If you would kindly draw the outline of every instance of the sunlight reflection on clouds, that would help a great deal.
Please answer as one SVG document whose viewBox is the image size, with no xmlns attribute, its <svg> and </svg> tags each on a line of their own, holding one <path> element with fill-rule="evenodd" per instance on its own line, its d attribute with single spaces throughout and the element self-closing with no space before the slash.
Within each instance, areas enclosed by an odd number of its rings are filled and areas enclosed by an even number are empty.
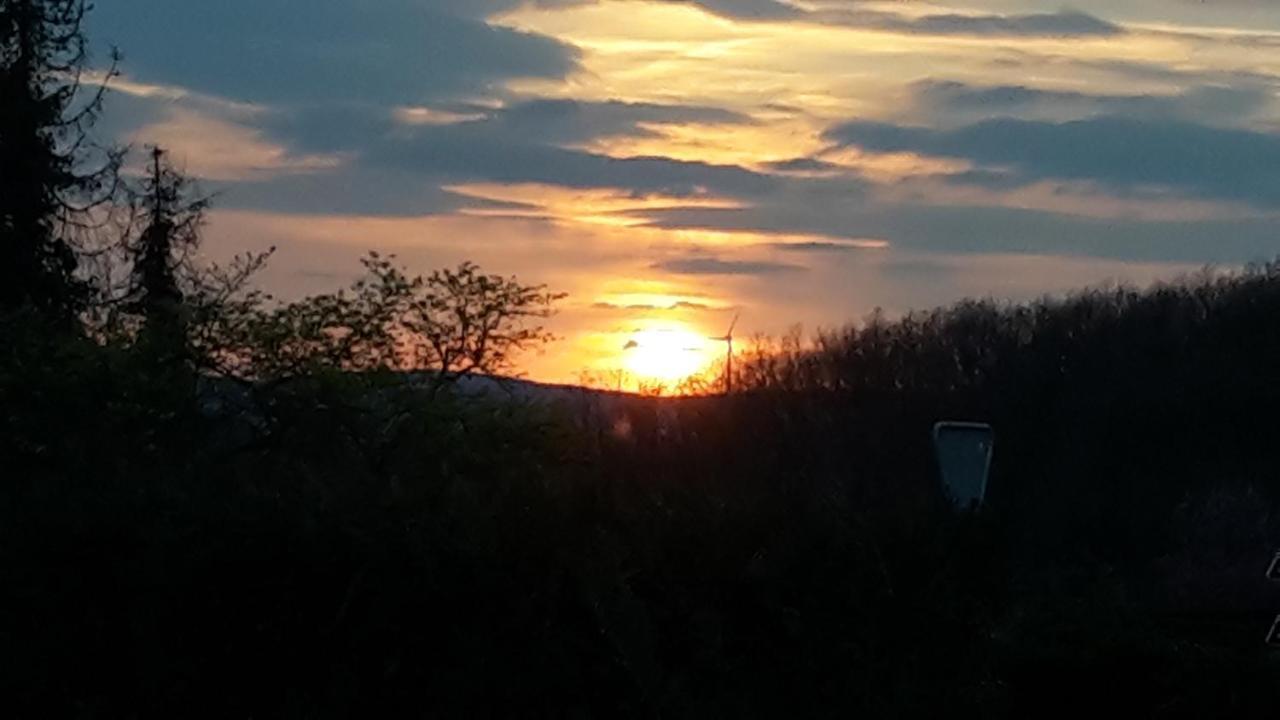
<svg viewBox="0 0 1280 720">
<path fill-rule="evenodd" d="M 534 378 L 571 382 L 581 370 L 669 375 L 697 357 L 705 367 L 716 353 L 666 349 L 653 357 L 622 349 L 641 332 L 656 332 L 648 346 L 722 332 L 726 314 L 743 312 L 742 332 L 780 333 L 799 320 L 811 328 L 856 319 L 878 306 L 894 314 L 971 295 L 1023 299 L 1110 279 L 1145 282 L 1213 262 L 1238 263 L 1280 252 L 1271 228 L 1280 212 L 1265 173 L 1225 170 L 1211 161 L 1218 150 L 1244 160 L 1270 157 L 1280 139 L 1280 18 L 1208 3 L 1082 0 L 1076 13 L 1039 0 L 969 0 L 952 4 L 813 0 L 787 4 L 636 0 L 388 4 L 355 24 L 382 39 L 374 53 L 353 39 L 342 0 L 326 0 L 314 21 L 279 31 L 286 56 L 256 77 L 233 72 L 248 59 L 221 57 L 220 25 L 209 23 L 208 52 L 184 65 L 163 62 L 174 51 L 155 38 L 110 37 L 139 59 L 115 85 L 125 99 L 110 131 L 137 144 L 162 143 L 194 174 L 222 193 L 208 233 L 211 257 L 279 245 L 263 284 L 281 296 L 330 290 L 351 280 L 366 249 L 394 252 L 414 271 L 467 261 L 571 294 L 552 326 L 565 339 L 524 364 Z M 1165 122 L 1211 177 L 1182 178 L 1153 144 L 1118 172 L 1094 146 L 1133 123 Z M 298 63 L 320 38 L 352 54 L 369 77 L 332 63 Z M 973 127 L 993 118 L 1025 133 L 1015 154 L 1003 135 L 975 147 Z M 127 4 L 102 8 L 115 35 L 132 28 Z M 453 28 L 426 66 L 414 28 L 432 37 Z M 230 29 L 253 22 L 253 5 L 244 2 Z M 203 17 L 162 6 L 174 23 Z M 1061 141 L 1084 129 L 1098 142 Z"/>
</svg>

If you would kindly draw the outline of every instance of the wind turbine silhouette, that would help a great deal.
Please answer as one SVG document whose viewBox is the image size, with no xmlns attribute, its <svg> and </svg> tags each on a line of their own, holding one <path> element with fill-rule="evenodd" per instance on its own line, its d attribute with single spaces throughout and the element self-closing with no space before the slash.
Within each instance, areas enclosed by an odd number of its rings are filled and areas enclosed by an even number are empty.
<svg viewBox="0 0 1280 720">
<path fill-rule="evenodd" d="M 722 337 L 710 337 L 709 340 L 719 342 L 725 342 L 727 347 L 725 378 L 725 395 L 731 394 L 733 383 L 733 344 L 734 338 L 733 334 L 740 317 L 740 312 L 735 314 L 734 318 L 728 329 L 726 335 Z"/>
</svg>

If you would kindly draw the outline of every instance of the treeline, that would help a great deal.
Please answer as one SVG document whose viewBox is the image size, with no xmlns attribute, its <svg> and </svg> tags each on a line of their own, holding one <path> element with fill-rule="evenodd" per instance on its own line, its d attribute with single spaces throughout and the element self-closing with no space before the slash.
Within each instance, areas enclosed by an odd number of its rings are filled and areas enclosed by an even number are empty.
<svg viewBox="0 0 1280 720">
<path fill-rule="evenodd" d="M 0 0 L 0 245 L 4 253 L 0 322 L 0 710 L 8 717 L 339 717 L 343 716 L 748 717 L 1073 716 L 1102 709 L 1135 717 L 1272 717 L 1280 699 L 1277 659 L 1260 641 L 1280 603 L 1261 575 L 1280 538 L 1276 401 L 1280 346 L 1280 267 L 1207 274 L 1143 291 L 1116 288 L 1022 306 L 977 301 L 891 321 L 879 316 L 808 343 L 795 338 L 741 359 L 730 397 L 656 399 L 615 397 L 558 405 L 459 396 L 453 379 L 505 369 L 521 348 L 550 340 L 540 325 L 558 296 L 466 265 L 415 278 L 375 255 L 353 288 L 292 303 L 273 303 L 250 287 L 260 255 L 220 268 L 199 263 L 195 251 L 206 201 L 156 152 L 135 187 L 119 178 L 125 154 L 77 140 L 98 105 L 72 85 L 84 60 L 80 2 Z M 928 432 L 938 419 L 984 420 L 997 428 L 990 506 L 978 515 L 956 515 L 941 497 Z"/>
<path fill-rule="evenodd" d="M 147 350 L 52 340 L 9 349 L 4 363 L 0 567 L 5 697 L 11 716 L 342 716 L 355 714 L 706 717 L 979 715 L 989 717 L 1066 716 L 1103 707 L 1139 717 L 1269 717 L 1278 699 L 1276 658 L 1261 642 L 1279 599 L 1261 575 L 1278 540 L 1274 388 L 1279 276 L 1266 270 L 1139 292 L 1107 291 L 1036 307 L 965 305 L 902 322 L 871 321 L 823 345 L 745 364 L 742 391 L 728 398 L 608 398 L 581 407 L 470 399 L 400 374 L 312 368 L 284 380 L 242 383 L 174 372 Z M 942 499 L 928 441 L 930 425 L 940 418 L 987 420 L 997 427 L 997 451 L 989 506 L 978 516 L 957 516 Z"/>
</svg>

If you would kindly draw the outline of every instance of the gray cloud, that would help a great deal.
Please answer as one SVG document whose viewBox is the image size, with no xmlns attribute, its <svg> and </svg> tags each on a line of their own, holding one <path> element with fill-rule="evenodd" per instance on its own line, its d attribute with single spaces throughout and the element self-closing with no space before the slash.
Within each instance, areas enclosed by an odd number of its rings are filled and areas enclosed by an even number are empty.
<svg viewBox="0 0 1280 720">
<path fill-rule="evenodd" d="M 843 238 L 878 237 L 900 250 L 961 254 L 1001 253 L 1093 257 L 1113 260 L 1235 264 L 1272 258 L 1280 252 L 1280 242 L 1271 218 L 1249 218 L 1191 221 L 1165 221 L 1090 218 L 1053 212 L 994 206 L 937 206 L 920 203 L 895 204 L 848 203 L 840 207 L 769 203 L 742 209 L 689 208 L 651 213 L 650 225 L 665 228 L 816 234 Z"/>
<path fill-rule="evenodd" d="M 529 209 L 515 204 L 494 204 L 459 196 L 440 188 L 445 185 L 478 182 L 511 183 L 538 183 L 577 188 L 608 188 L 638 195 L 661 194 L 690 197 L 709 196 L 762 197 L 777 186 L 777 179 L 734 166 L 721 166 L 656 157 L 619 159 L 588 153 L 473 134 L 451 132 L 446 128 L 432 128 L 430 132 L 406 139 L 385 140 L 361 151 L 361 155 L 334 171 L 227 185 L 218 204 L 223 207 L 249 207 L 294 212 L 415 215 L 449 212 L 465 207 Z"/>
<path fill-rule="evenodd" d="M 366 151 L 365 162 L 440 177 L 450 182 L 535 182 L 578 188 L 613 188 L 640 193 L 661 193 L 676 196 L 717 195 L 739 197 L 761 196 L 776 188 L 778 179 L 739 167 L 670 159 L 661 157 L 618 158 L 527 142 L 474 127 L 449 126 L 427 128 L 407 139 L 385 142 Z"/>
<path fill-rule="evenodd" d="M 937 35 L 1053 37 L 1087 37 L 1112 36 L 1124 33 L 1124 28 L 1084 12 L 1069 10 L 1047 13 L 1015 14 L 1008 15 L 944 13 L 914 16 L 861 7 L 808 10 L 778 0 L 666 0 L 675 3 L 696 5 L 718 15 L 738 20 L 793 21 L 850 26 L 908 34 Z"/>
<path fill-rule="evenodd" d="M 442 186 L 472 182 L 533 182 L 577 188 L 609 188 L 638 195 L 759 197 L 774 191 L 781 179 L 739 167 L 650 157 L 619 159 L 563 147 L 604 137 L 648 134 L 652 125 L 691 123 L 747 123 L 751 119 L 717 108 L 603 102 L 536 100 L 498 109 L 445 105 L 443 109 L 485 114 L 479 119 L 448 125 L 410 126 L 396 120 L 392 110 L 368 104 L 323 104 L 239 114 L 198 97 L 169 99 L 112 93 L 105 132 L 120 138 L 165 118 L 175 109 L 187 109 L 263 132 L 265 139 L 281 146 L 289 155 L 325 155 L 339 159 L 337 167 L 278 177 L 218 183 L 220 207 L 299 213 L 415 215 L 445 213 L 478 206 L 490 211 L 519 210 L 526 218 L 531 207 L 513 203 L 493 203 L 448 192 Z"/>
<path fill-rule="evenodd" d="M 677 196 L 723 195 L 752 198 L 775 190 L 779 179 L 740 167 L 655 157 L 617 158 L 562 147 L 608 136 L 648 134 L 647 124 L 750 122 L 748 118 L 716 108 L 601 102 L 557 101 L 528 101 L 492 111 L 479 119 L 447 125 L 406 126 L 393 121 L 390 112 L 376 108 L 330 108 L 320 112 L 301 110 L 276 116 L 269 126 L 273 136 L 303 152 L 341 152 L 350 155 L 352 165 L 371 171 L 383 169 L 443 185 L 474 182 L 541 183 L 577 188 L 611 188 L 642 195 L 659 193 Z"/>
<path fill-rule="evenodd" d="M 1123 30 L 1119 26 L 1085 13 L 1064 10 L 1054 13 L 1000 16 L 996 15 L 979 16 L 961 15 L 931 15 L 911 20 L 909 26 L 913 31 L 941 34 L 1053 36 L 1109 36 L 1121 34 Z"/>
<path fill-rule="evenodd" d="M 411 141 L 415 137 L 450 134 L 460 140 L 482 138 L 498 141 L 557 146 L 579 144 L 610 137 L 648 137 L 656 134 L 650 126 L 697 124 L 715 125 L 752 123 L 753 119 L 735 112 L 715 107 L 632 103 L 616 101 L 596 102 L 562 99 L 535 99 L 516 102 L 497 108 L 455 103 L 433 103 L 428 109 L 475 118 L 443 126 L 418 128 L 396 119 L 394 110 L 379 105 L 330 103 L 296 107 L 271 114 L 261 124 L 279 139 L 311 152 L 356 150 L 381 142 Z"/>
<path fill-rule="evenodd" d="M 646 125 L 719 124 L 747 124 L 752 121 L 746 116 L 722 108 L 619 102 L 590 102 L 560 99 L 548 99 L 523 102 L 495 112 L 471 126 L 496 135 L 506 135 L 532 139 L 551 144 L 577 143 L 601 138 L 622 136 L 643 137 L 655 135 Z"/>
<path fill-rule="evenodd" d="M 770 275 L 782 273 L 801 272 L 807 270 L 802 266 L 790 264 L 759 261 L 742 261 L 728 260 L 712 257 L 692 257 L 660 261 L 650 265 L 651 269 L 659 270 L 675 274 L 692 275 Z"/>
<path fill-rule="evenodd" d="M 668 0 L 673 2 L 696 5 L 718 15 L 739 19 L 766 20 L 798 19 L 805 16 L 805 12 L 796 6 L 775 0 Z"/>
<path fill-rule="evenodd" d="M 1107 116 L 1061 123 L 1007 119 L 992 120 L 950 130 L 857 121 L 830 129 L 826 136 L 830 141 L 878 152 L 908 152 L 967 160 L 985 168 L 1005 170 L 1028 182 L 1051 179 L 1089 181 L 1107 189 L 1137 191 L 1161 188 L 1204 198 L 1247 202 L 1266 208 L 1275 208 L 1280 201 L 1280 135 L 1237 129 L 1226 129 L 1179 121 Z"/>
<path fill-rule="evenodd" d="M 877 249 L 864 244 L 859 244 L 847 242 L 825 241 L 808 241 L 806 242 L 782 243 L 770 243 L 766 245 L 771 249 L 785 252 L 824 253 L 859 253 Z"/>
<path fill-rule="evenodd" d="M 389 0 L 357 4 L 341 0 L 315 0 L 304 4 L 255 0 L 218 0 L 214 2 L 174 2 L 170 0 L 120 0 L 100 7 L 91 17 L 90 33 L 97 41 L 119 45 L 126 53 L 128 72 L 149 81 L 173 83 L 239 100 L 268 103 L 354 101 L 402 104 L 487 92 L 511 78 L 561 78 L 576 68 L 577 50 L 552 39 L 488 25 L 466 3 L 455 0 Z M 511 3 L 483 2 L 478 9 L 493 11 Z"/>
<path fill-rule="evenodd" d="M 208 184 L 217 191 L 216 204 L 220 208 L 304 215 L 373 215 L 389 217 L 413 217 L 454 212 L 466 208 L 498 211 L 521 209 L 519 204 L 485 200 L 457 194 L 441 188 L 439 184 L 417 174 L 355 167 L 345 167 L 336 171 L 286 175 L 265 180 L 252 180 Z"/>
<path fill-rule="evenodd" d="M 939 14 L 910 16 L 877 10 L 856 8 L 812 12 L 807 19 L 812 21 L 908 34 L 931 35 L 1030 37 L 1108 37 L 1122 34 L 1126 31 L 1120 26 L 1086 13 L 1067 10 L 1051 13 L 998 15 L 994 14 Z"/>
<path fill-rule="evenodd" d="M 1109 114 L 1156 119 L 1177 118 L 1241 124 L 1266 107 L 1272 101 L 1272 91 L 1265 85 L 1242 80 L 1232 85 L 1206 85 L 1194 87 L 1180 94 L 1162 95 L 1112 95 L 1037 88 L 1023 85 L 979 86 L 954 81 L 924 80 L 912 86 L 916 112 L 935 122 L 953 122 L 1004 116 L 1058 120 Z"/>
<path fill-rule="evenodd" d="M 772 171 L 782 173 L 828 173 L 843 172 L 847 170 L 838 165 L 815 158 L 795 158 L 786 160 L 767 163 L 765 167 Z"/>
</svg>

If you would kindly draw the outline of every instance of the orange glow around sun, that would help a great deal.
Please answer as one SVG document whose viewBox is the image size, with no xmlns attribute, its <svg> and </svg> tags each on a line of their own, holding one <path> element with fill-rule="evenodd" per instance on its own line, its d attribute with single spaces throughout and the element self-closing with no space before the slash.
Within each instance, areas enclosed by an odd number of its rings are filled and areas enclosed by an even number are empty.
<svg viewBox="0 0 1280 720">
<path fill-rule="evenodd" d="M 705 370 L 711 362 L 716 351 L 714 343 L 705 336 L 681 325 L 672 324 L 644 329 L 632 333 L 623 350 L 623 368 L 642 382 L 656 382 L 666 384 L 678 383 Z"/>
</svg>

